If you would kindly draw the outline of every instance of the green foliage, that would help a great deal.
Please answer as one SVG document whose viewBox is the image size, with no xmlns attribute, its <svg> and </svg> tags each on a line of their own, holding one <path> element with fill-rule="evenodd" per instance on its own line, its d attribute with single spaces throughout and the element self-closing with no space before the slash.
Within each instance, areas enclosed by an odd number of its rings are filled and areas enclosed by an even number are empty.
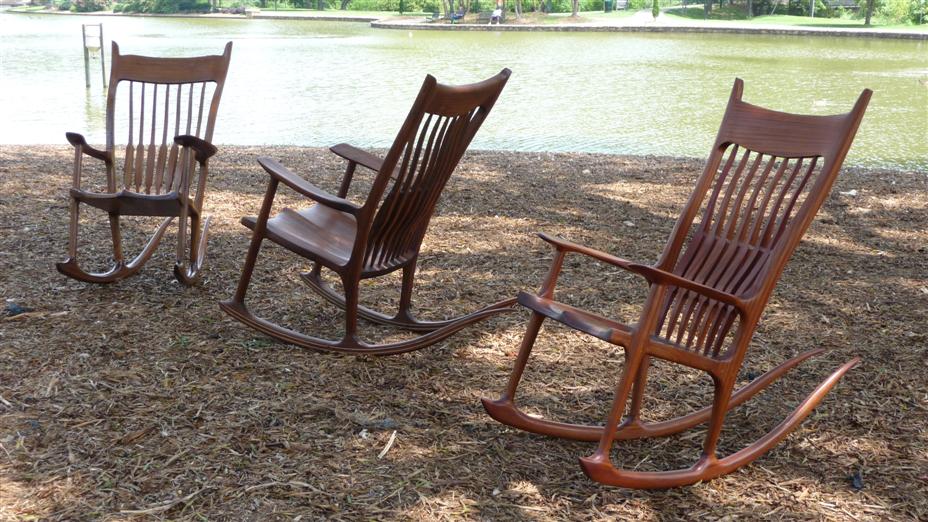
<svg viewBox="0 0 928 522">
<path fill-rule="evenodd" d="M 809 0 L 790 0 L 788 6 L 788 14 L 799 16 L 811 16 L 811 4 Z M 815 0 L 815 8 L 814 17 L 828 18 L 836 16 L 835 10 L 829 7 L 821 0 Z"/>
<path fill-rule="evenodd" d="M 70 11 L 75 12 L 92 12 L 105 10 L 109 9 L 109 4 L 108 0 L 74 0 L 71 4 Z"/>
<path fill-rule="evenodd" d="M 153 13 L 162 14 L 184 12 L 210 12 L 210 5 L 208 0 L 130 0 L 122 4 L 122 12 L 131 13 Z M 83 0 L 86 1 L 94 1 L 92 0 Z"/>
<path fill-rule="evenodd" d="M 370 11 L 386 11 L 399 12 L 399 0 L 352 0 L 348 6 L 348 10 Z M 403 0 L 404 12 L 428 12 L 441 11 L 441 5 L 440 0 Z M 337 9 L 339 7 L 338 2 L 334 1 L 329 3 L 330 7 Z M 490 0 L 484 0 L 485 5 L 490 5 Z"/>
<path fill-rule="evenodd" d="M 71 0 L 60 0 L 55 3 L 55 5 L 56 9 L 61 10 L 70 10 L 72 6 Z"/>
<path fill-rule="evenodd" d="M 924 0 L 881 0 L 875 6 L 875 11 L 880 18 L 892 23 L 921 23 L 928 22 L 926 19 L 926 4 Z"/>
</svg>

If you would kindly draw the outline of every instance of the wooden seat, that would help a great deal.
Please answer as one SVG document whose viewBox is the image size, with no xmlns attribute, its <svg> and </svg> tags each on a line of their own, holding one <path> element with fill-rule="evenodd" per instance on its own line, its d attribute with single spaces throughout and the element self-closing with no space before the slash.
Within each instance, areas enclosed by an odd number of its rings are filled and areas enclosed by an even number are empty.
<svg viewBox="0 0 928 522">
<path fill-rule="evenodd" d="M 391 354 L 414 350 L 436 343 L 468 325 L 511 309 L 515 299 L 507 299 L 461 317 L 439 321 L 418 320 L 411 312 L 411 299 L 419 250 L 436 205 L 443 189 L 474 136 L 491 110 L 508 79 L 510 71 L 505 69 L 497 75 L 480 83 L 461 86 L 440 85 L 432 76 L 427 76 L 403 125 L 386 156 L 381 158 L 346 144 L 337 145 L 329 149 L 349 162 L 337 196 L 330 194 L 311 184 L 271 158 L 259 158 L 258 162 L 269 175 L 269 184 L 258 217 L 243 218 L 242 223 L 254 232 L 238 287 L 232 299 L 220 303 L 221 308 L 239 321 L 277 339 L 307 348 L 354 353 Z M 346 324 L 344 336 L 339 340 L 329 340 L 302 334 L 253 315 L 245 306 L 245 298 L 260 248 L 265 238 L 312 262 L 314 268 L 302 276 L 305 282 L 327 300 L 345 310 Z M 403 273 L 398 310 L 394 316 L 359 305 L 359 283 L 361 279 L 381 276 L 399 270 Z M 407 341 L 385 344 L 369 344 L 358 338 L 358 316 L 374 322 L 426 333 Z M 270 214 L 278 187 L 281 183 L 316 203 L 302 210 L 282 209 L 273 219 Z M 374 171 L 376 176 L 363 204 L 356 204 L 346 198 L 358 165 Z M 322 268 L 330 270 L 340 278 L 345 293 L 338 292 L 322 280 Z"/>
<path fill-rule="evenodd" d="M 72 186 L 70 190 L 70 218 L 68 259 L 56 266 L 61 273 L 78 280 L 99 283 L 110 283 L 137 273 L 151 256 L 171 222 L 177 217 L 180 222 L 176 250 L 175 277 L 184 284 L 193 285 L 199 277 L 205 256 L 209 219 L 202 220 L 202 209 L 208 174 L 208 161 L 218 150 L 210 143 L 231 54 L 231 42 L 227 43 L 223 55 L 186 58 L 159 58 L 120 54 L 118 45 L 113 41 L 111 71 L 106 110 L 106 145 L 103 151 L 90 146 L 81 134 L 67 133 L 67 138 L 75 150 Z M 79 266 L 77 252 L 79 214 L 81 203 L 108 213 L 114 253 L 114 265 L 105 273 L 89 273 Z M 120 224 L 120 216 L 153 216 L 165 218 L 139 254 L 128 263 L 123 258 Z M 99 193 L 82 189 L 82 162 L 85 156 L 104 162 L 106 169 L 106 190 Z M 127 132 L 128 138 L 124 147 L 116 144 L 117 127 Z M 190 219 L 190 240 L 187 244 L 187 219 Z M 122 176 L 117 174 L 120 163 Z"/>
<path fill-rule="evenodd" d="M 600 442 L 592 456 L 580 460 L 585 473 L 598 482 L 632 488 L 662 488 L 686 485 L 726 474 L 756 459 L 792 431 L 859 360 L 851 359 L 826 378 L 787 418 L 754 443 L 728 456 L 715 455 L 726 412 L 750 399 L 788 371 L 824 350 L 811 350 L 791 358 L 737 391 L 733 388 L 761 314 L 784 267 L 829 192 L 851 144 L 872 94 L 865 89 L 850 113 L 832 116 L 805 116 L 772 111 L 742 101 L 743 83 L 736 80 L 721 127 L 705 168 L 656 265 L 641 265 L 588 247 L 541 234 L 556 249 L 551 268 L 537 295 L 521 293 L 517 301 L 533 312 L 506 389 L 498 400 L 483 399 L 484 408 L 496 420 L 530 432 L 572 439 Z M 627 359 L 616 386 L 612 406 L 602 425 L 581 425 L 535 418 L 520 411 L 515 403 L 516 392 L 540 329 L 547 318 L 624 348 Z M 555 288 L 566 254 L 581 254 L 644 277 L 650 286 L 639 321 L 627 325 L 556 301 Z M 714 403 L 691 413 L 661 422 L 646 422 L 641 416 L 649 364 L 654 357 L 707 372 L 714 379 Z M 617 469 L 610 459 L 615 440 L 671 435 L 708 421 L 709 425 L 701 456 L 691 468 L 671 471 L 647 472 Z"/>
<path fill-rule="evenodd" d="M 273 218 L 268 220 L 266 232 L 267 238 L 301 256 L 313 259 L 328 267 L 337 267 L 345 265 L 350 258 L 358 225 L 353 215 L 341 212 L 322 205 L 315 205 L 298 211 L 285 208 Z M 242 219 L 242 224 L 254 231 L 257 223 L 257 217 L 247 217 Z"/>
</svg>

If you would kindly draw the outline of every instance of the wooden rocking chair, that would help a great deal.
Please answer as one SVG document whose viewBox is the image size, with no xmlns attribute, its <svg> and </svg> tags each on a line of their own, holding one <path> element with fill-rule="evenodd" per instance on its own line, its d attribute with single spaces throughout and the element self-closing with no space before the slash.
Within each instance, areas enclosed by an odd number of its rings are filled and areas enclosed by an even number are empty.
<svg viewBox="0 0 928 522">
<path fill-rule="evenodd" d="M 337 195 L 332 195 L 307 182 L 271 158 L 258 158 L 259 162 L 271 178 L 258 216 L 242 218 L 242 224 L 254 231 L 239 284 L 233 299 L 219 303 L 222 309 L 241 322 L 281 341 L 312 349 L 383 355 L 400 353 L 425 347 L 442 340 L 466 326 L 501 312 L 513 310 L 514 298 L 499 302 L 467 315 L 442 321 L 422 321 L 413 317 L 410 309 L 416 266 L 421 243 L 442 190 L 474 136 L 491 110 L 509 77 L 510 71 L 506 68 L 494 77 L 479 83 L 463 86 L 446 86 L 427 76 L 409 113 L 391 148 L 383 159 L 346 144 L 336 145 L 329 150 L 349 161 Z M 313 269 L 302 278 L 324 298 L 345 310 L 346 324 L 343 339 L 335 341 L 308 336 L 255 316 L 246 307 L 244 301 L 261 244 L 266 238 L 313 262 Z M 393 317 L 359 305 L 359 280 L 385 275 L 399 269 L 403 271 L 399 310 Z M 357 319 L 359 315 L 370 321 L 428 333 L 406 341 L 376 345 L 366 343 L 357 336 Z M 298 212 L 285 207 L 272 219 L 269 214 L 280 182 L 317 203 Z M 362 206 L 346 199 L 355 169 L 359 164 L 378 173 Z M 323 266 L 338 274 L 344 288 L 344 297 L 320 279 Z"/>
<path fill-rule="evenodd" d="M 750 446 L 720 459 L 715 452 L 726 412 L 743 403 L 791 369 L 824 350 L 807 351 L 783 363 L 733 393 L 736 378 L 759 319 L 780 274 L 833 184 L 868 104 L 872 91 L 864 90 L 850 114 L 830 116 L 797 115 L 771 111 L 742 101 L 742 81 L 736 80 L 715 144 L 706 166 L 656 266 L 646 266 L 556 238 L 540 235 L 556 249 L 551 269 L 538 294 L 519 293 L 518 302 L 533 312 L 507 387 L 499 401 L 482 400 L 487 411 L 495 420 L 530 432 L 584 441 L 600 441 L 594 455 L 579 459 L 586 474 L 597 482 L 633 488 L 665 488 L 686 485 L 726 474 L 758 458 L 792 431 L 859 360 L 855 357 L 832 373 L 782 422 Z M 515 393 L 540 328 L 546 317 L 625 349 L 625 366 L 615 390 L 614 402 L 603 426 L 570 424 L 535 418 L 520 411 L 514 404 Z M 638 323 L 628 325 L 555 301 L 554 290 L 566 254 L 576 252 L 644 277 L 649 282 L 649 292 Z M 650 358 L 654 357 L 705 371 L 714 381 L 713 405 L 664 422 L 644 422 L 640 415 Z M 701 457 L 690 469 L 655 472 L 632 471 L 614 468 L 609 454 L 615 440 L 645 438 L 675 434 L 707 421 L 709 425 Z"/>
<path fill-rule="evenodd" d="M 202 209 L 208 171 L 208 159 L 218 151 L 211 143 L 216 116 L 231 55 L 232 42 L 228 42 L 222 55 L 185 58 L 159 58 L 120 54 L 118 45 L 113 41 L 111 73 L 106 108 L 106 146 L 104 151 L 90 146 L 82 135 L 75 133 L 65 134 L 75 150 L 73 185 L 70 191 L 70 218 L 68 259 L 56 266 L 62 274 L 85 282 L 112 283 L 137 273 L 151 256 L 172 221 L 179 217 L 176 257 L 174 276 L 185 285 L 192 285 L 198 280 L 205 255 L 209 218 L 205 219 L 201 231 Z M 80 268 L 77 256 L 79 211 L 81 202 L 108 212 L 114 253 L 114 266 L 104 273 L 90 273 Z M 129 262 L 124 261 L 121 242 L 120 216 L 156 216 L 165 218 L 139 254 Z M 81 189 L 82 161 L 85 155 L 104 162 L 106 170 L 106 192 L 95 192 Z M 118 176 L 115 139 L 116 125 L 127 123 L 128 138 L 123 157 L 122 176 Z M 117 94 L 121 82 L 128 82 L 128 89 L 123 98 L 127 109 L 118 121 L 116 117 Z M 189 257 L 184 255 L 187 248 L 187 217 L 190 221 Z"/>
</svg>

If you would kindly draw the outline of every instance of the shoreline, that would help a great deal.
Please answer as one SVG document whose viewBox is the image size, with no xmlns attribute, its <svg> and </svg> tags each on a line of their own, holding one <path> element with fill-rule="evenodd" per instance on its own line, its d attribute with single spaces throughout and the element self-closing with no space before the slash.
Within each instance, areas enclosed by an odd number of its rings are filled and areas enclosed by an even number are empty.
<svg viewBox="0 0 928 522">
<path fill-rule="evenodd" d="M 666 163 L 684 164 L 694 169 L 693 174 L 698 174 L 704 166 L 708 151 L 702 156 L 618 153 L 579 151 L 533 151 L 469 148 L 461 161 L 462 166 L 470 160 L 501 162 L 505 161 L 526 162 L 561 162 L 570 163 L 577 162 L 600 163 L 606 161 L 616 161 L 639 165 Z M 271 153 L 291 154 L 296 150 L 310 157 L 323 157 L 332 155 L 326 146 L 282 144 L 278 145 L 231 144 L 217 143 L 218 156 L 223 155 L 223 161 L 241 162 L 243 156 L 253 159 L 260 155 Z M 838 177 L 851 176 L 865 179 L 869 176 L 885 177 L 900 176 L 906 177 L 911 176 L 928 183 L 928 170 L 915 166 L 906 167 L 898 166 L 867 166 L 845 162 Z M 66 144 L 39 144 L 0 144 L 0 150 L 14 154 L 21 154 L 26 152 L 45 153 L 60 153 L 66 151 L 73 151 L 73 147 Z M 382 155 L 387 152 L 387 148 L 359 146 L 363 150 Z"/>
<path fill-rule="evenodd" d="M 382 17 L 342 15 L 328 15 L 324 13 L 305 11 L 266 11 L 243 15 L 221 14 L 133 14 L 106 12 L 76 13 L 55 10 L 23 11 L 4 9 L 4 13 L 19 14 L 101 16 L 226 19 L 249 20 L 291 20 L 366 23 L 373 29 L 446 31 L 538 32 L 604 32 L 629 33 L 746 34 L 797 36 L 817 36 L 928 41 L 928 31 L 879 29 L 859 29 L 843 27 L 815 27 L 780 25 L 761 26 L 718 21 L 714 23 L 694 22 L 661 18 L 643 21 L 641 17 L 635 16 L 588 23 L 541 24 L 510 24 L 492 25 L 461 23 L 457 24 L 431 23 L 419 17 L 404 17 L 393 15 Z"/>
</svg>

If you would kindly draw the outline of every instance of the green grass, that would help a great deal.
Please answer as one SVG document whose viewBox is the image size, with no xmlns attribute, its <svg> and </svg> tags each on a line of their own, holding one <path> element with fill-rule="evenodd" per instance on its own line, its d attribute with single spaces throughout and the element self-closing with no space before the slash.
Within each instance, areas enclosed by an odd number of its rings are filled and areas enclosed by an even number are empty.
<svg viewBox="0 0 928 522">
<path fill-rule="evenodd" d="M 832 18 L 784 15 L 777 14 L 757 16 L 750 19 L 746 17 L 744 6 L 734 6 L 728 5 L 721 8 L 714 7 L 707 20 L 704 19 L 704 12 L 701 4 L 695 7 L 691 6 L 685 8 L 673 8 L 664 10 L 661 16 L 666 16 L 670 19 L 679 19 L 703 22 L 715 22 L 736 21 L 740 23 L 763 25 L 776 25 L 806 27 L 846 28 L 853 29 L 866 29 L 863 18 Z M 928 32 L 928 24 L 920 25 L 889 23 L 876 17 L 872 19 L 870 28 Z"/>
<path fill-rule="evenodd" d="M 47 6 L 41 5 L 39 6 L 24 6 L 14 7 L 10 9 L 10 11 L 21 12 L 32 12 L 45 10 Z"/>
<path fill-rule="evenodd" d="M 386 15 L 400 16 L 399 11 L 373 11 L 351 10 L 327 9 L 320 11 L 315 9 L 290 7 L 282 5 L 275 9 L 272 2 L 268 2 L 268 7 L 261 9 L 262 12 L 287 12 L 316 13 L 322 15 L 334 15 L 350 17 L 354 16 L 361 17 L 382 17 Z M 431 12 L 427 13 L 420 11 L 404 11 L 403 16 L 420 16 L 431 15 Z"/>
</svg>

